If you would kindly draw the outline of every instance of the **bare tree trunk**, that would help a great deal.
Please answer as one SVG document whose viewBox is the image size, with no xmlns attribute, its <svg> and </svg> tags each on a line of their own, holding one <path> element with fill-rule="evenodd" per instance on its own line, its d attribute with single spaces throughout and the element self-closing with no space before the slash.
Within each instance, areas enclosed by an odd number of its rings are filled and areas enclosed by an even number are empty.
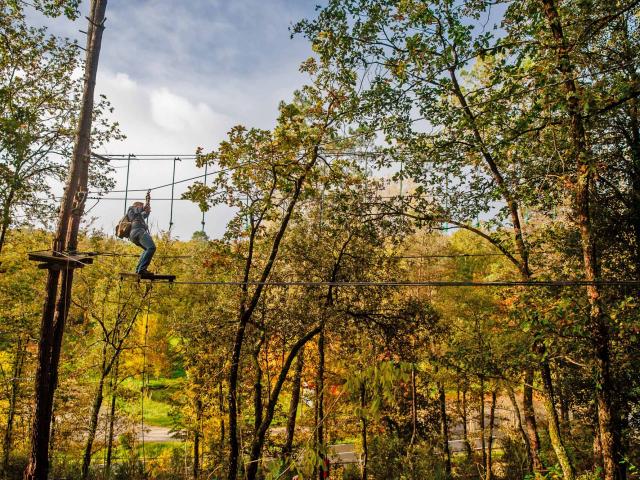
<svg viewBox="0 0 640 480">
<path fill-rule="evenodd" d="M 482 462 L 483 468 L 487 463 L 487 459 L 485 429 L 485 411 L 484 392 L 485 394 L 484 385 L 484 378 L 482 375 L 480 378 L 480 426 L 481 436 L 482 458 Z"/>
<path fill-rule="evenodd" d="M 525 371 L 525 376 L 523 388 L 523 412 L 530 446 L 531 460 L 531 467 L 534 473 L 542 472 L 544 467 L 540 459 L 540 445 L 533 401 L 533 392 L 534 372 L 533 368 L 528 367 Z"/>
<path fill-rule="evenodd" d="M 58 288 L 59 271 L 49 270 L 47 284 L 47 293 L 41 326 L 41 335 L 38 347 L 38 360 L 36 374 L 36 401 L 31 436 L 31 455 L 25 476 L 25 480 L 46 480 L 49 467 L 48 456 L 49 440 L 52 412 L 52 406 L 49 401 L 49 392 L 51 388 L 50 357 L 51 347 L 53 340 L 53 316 L 55 309 L 55 301 Z"/>
<path fill-rule="evenodd" d="M 560 413 L 560 424 L 565 433 L 569 427 L 569 406 L 566 394 L 562 380 L 563 376 L 562 370 L 562 362 L 558 361 L 555 363 L 556 391 L 557 402 Z"/>
<path fill-rule="evenodd" d="M 594 471 L 598 469 L 603 469 L 602 447 L 601 442 L 599 429 L 596 421 L 593 426 L 594 430 L 593 451 L 593 461 Z"/>
<path fill-rule="evenodd" d="M 442 441 L 442 445 L 445 463 L 445 473 L 448 478 L 451 474 L 451 455 L 449 445 L 449 434 L 448 421 L 446 409 L 446 398 L 444 386 L 443 382 L 438 382 L 439 410 L 440 408 L 440 426 Z"/>
<path fill-rule="evenodd" d="M 533 468 L 533 461 L 530 443 L 529 438 L 523 426 L 521 414 L 513 388 L 511 385 L 505 382 L 506 389 L 510 399 L 512 406 L 514 410 L 514 414 L 517 428 L 522 438 L 526 450 L 528 461 L 528 465 L 530 472 Z"/>
<path fill-rule="evenodd" d="M 55 451 L 56 429 L 56 414 L 55 407 L 52 409 L 51 424 L 50 439 L 48 447 L 48 454 L 50 458 L 54 458 L 53 457 Z"/>
<path fill-rule="evenodd" d="M 466 454 L 467 460 L 470 461 L 473 454 L 470 442 L 468 436 L 468 425 L 467 402 L 467 390 L 465 386 L 462 393 L 462 406 L 463 434 L 463 438 Z"/>
<path fill-rule="evenodd" d="M 415 363 L 411 363 L 411 410 L 412 432 L 410 443 L 412 447 L 415 443 L 417 432 L 417 412 L 416 371 Z"/>
<path fill-rule="evenodd" d="M 584 123 L 580 94 L 575 78 L 575 68 L 570 57 L 571 47 L 565 36 L 555 0 L 541 0 L 544 13 L 555 41 L 558 63 L 557 67 L 562 76 L 566 99 L 567 111 L 571 124 L 572 155 L 576 165 L 575 210 L 576 221 L 580 234 L 585 280 L 593 282 L 599 278 L 598 258 L 596 252 L 590 207 L 591 191 L 594 176 L 597 172 L 597 166 L 589 149 Z M 589 324 L 592 344 L 595 356 L 596 390 L 596 397 L 604 467 L 604 480 L 620 479 L 620 469 L 616 450 L 620 444 L 619 434 L 614 423 L 612 403 L 613 382 L 611 377 L 610 336 L 608 324 L 602 308 L 600 288 L 594 284 L 586 286 L 587 299 L 589 303 Z"/>
<path fill-rule="evenodd" d="M 18 336 L 12 371 L 12 377 L 10 382 L 9 405 L 7 413 L 7 421 L 4 435 L 3 448 L 2 471 L 6 473 L 9 466 L 10 454 L 12 446 L 13 436 L 13 430 L 18 397 L 19 393 L 20 381 L 27 352 L 26 348 L 27 344 L 27 337 Z"/>
<path fill-rule="evenodd" d="M 575 471 L 564 445 L 560 431 L 558 417 L 554 402 L 553 387 L 551 374 L 548 362 L 545 358 L 541 365 L 541 374 L 544 396 L 544 403 L 545 409 L 548 419 L 548 427 L 550 439 L 559 463 L 560 463 L 563 473 L 564 480 L 575 480 Z"/>
<path fill-rule="evenodd" d="M 73 277 L 73 270 L 65 270 L 58 302 L 56 301 L 60 271 L 51 266 L 48 275 L 46 295 L 42 318 L 35 391 L 36 403 L 32 431 L 31 451 L 29 461 L 23 477 L 27 480 L 46 480 L 49 468 L 48 452 L 53 396 L 57 383 L 58 365 L 65 321 L 68 310 Z M 82 170 L 88 168 L 94 92 L 107 0 L 92 0 L 91 13 L 87 37 L 84 89 L 78 127 L 76 134 L 73 157 L 61 205 L 56 236 L 53 247 L 54 252 L 63 252 L 69 243 L 75 244 L 78 230 L 69 238 L 69 222 L 72 214 L 77 216 L 81 215 L 86 195 L 76 195 L 78 191 L 86 192 L 86 185 L 79 184 L 81 179 L 86 177 Z"/>
<path fill-rule="evenodd" d="M 195 402 L 196 418 L 196 427 L 194 430 L 193 457 L 193 461 L 192 474 L 194 480 L 198 480 L 200 473 L 200 449 L 201 427 L 203 405 L 202 404 L 202 400 L 198 397 Z"/>
<path fill-rule="evenodd" d="M 291 389 L 291 397 L 289 407 L 286 431 L 286 439 L 285 444 L 282 450 L 283 463 L 288 464 L 293 448 L 293 443 L 295 435 L 295 430 L 297 414 L 300 399 L 302 376 L 304 364 L 304 349 L 301 349 L 298 355 Z"/>
<path fill-rule="evenodd" d="M 119 367 L 119 359 L 116 360 L 110 382 L 110 390 L 111 398 L 109 416 L 107 447 L 107 452 L 105 466 L 105 474 L 107 479 L 109 480 L 111 471 L 112 454 L 114 435 L 114 428 L 116 408 L 117 391 Z"/>
<path fill-rule="evenodd" d="M 102 405 L 105 374 L 103 369 L 101 372 L 101 376 L 97 386 L 92 407 L 88 432 L 87 433 L 87 438 L 84 451 L 82 468 L 81 473 L 81 478 L 84 480 L 88 479 L 93 446 L 98 425 L 99 417 L 99 413 Z"/>
<path fill-rule="evenodd" d="M 492 467 L 492 450 L 494 437 L 495 414 L 497 395 L 497 390 L 493 389 L 491 397 L 490 413 L 489 422 L 489 432 L 487 450 L 486 463 L 485 480 L 493 480 Z"/>
<path fill-rule="evenodd" d="M 324 458 L 324 370 L 325 368 L 324 325 L 318 337 L 318 366 L 316 384 L 316 455 L 320 458 Z M 320 469 L 318 476 L 319 480 L 322 480 L 322 470 Z"/>
<path fill-rule="evenodd" d="M 255 480 L 257 476 L 259 460 L 261 456 L 264 445 L 266 434 L 271 424 L 278 401 L 280 393 L 294 359 L 302 347 L 310 340 L 321 331 L 322 326 L 318 326 L 308 332 L 296 342 L 290 351 L 285 362 L 282 367 L 273 389 L 270 395 L 262 422 L 255 434 L 251 445 L 250 456 L 250 460 L 246 470 L 246 476 L 247 480 Z"/>
<path fill-rule="evenodd" d="M 412 361 L 411 366 L 410 378 L 411 398 L 411 423 L 412 431 L 408 449 L 407 450 L 407 459 L 409 466 L 411 480 L 415 480 L 416 476 L 415 461 L 416 457 L 414 453 L 414 449 L 417 436 L 417 399 L 416 376 L 416 365 Z"/>
<path fill-rule="evenodd" d="M 368 472 L 367 473 L 368 463 L 368 455 L 367 432 L 367 420 L 364 412 L 366 404 L 366 384 L 364 378 L 360 387 L 360 407 L 362 412 L 361 417 L 361 439 L 363 452 L 362 455 L 361 480 L 367 480 Z"/>
<path fill-rule="evenodd" d="M 262 331 L 253 351 L 252 359 L 253 361 L 255 371 L 254 388 L 254 435 L 257 433 L 262 422 L 263 406 L 262 395 L 263 397 L 263 387 L 262 382 L 263 372 L 260 363 L 259 355 L 260 355 L 262 346 L 265 339 L 265 332 Z"/>
<path fill-rule="evenodd" d="M 306 165 L 303 173 L 297 180 L 289 204 L 273 241 L 267 262 L 262 270 L 260 281 L 254 291 L 248 304 L 243 301 L 241 308 L 232 351 L 229 375 L 229 399 L 228 403 L 229 419 L 229 462 L 228 480 L 236 480 L 239 460 L 239 450 L 237 422 L 238 418 L 237 392 L 239 376 L 240 359 L 246 328 L 261 298 L 265 283 L 269 277 L 279 251 L 280 244 L 283 238 L 307 177 L 318 158 L 318 147 L 316 146 L 313 151 L 312 157 Z M 248 281 L 248 276 L 251 266 L 250 254 L 245 270 L 245 282 Z M 246 282 L 243 287 L 246 294 Z M 250 238 L 255 238 L 255 231 Z"/>
<path fill-rule="evenodd" d="M 2 218 L 2 222 L 0 226 L 0 253 L 1 255 L 6 238 L 6 234 L 8 230 L 11 223 L 11 217 L 10 213 L 12 204 L 14 199 L 15 191 L 12 185 L 3 205 Z"/>
<path fill-rule="evenodd" d="M 222 452 L 225 442 L 225 425 L 224 416 L 225 412 L 224 403 L 223 382 L 221 380 L 219 383 L 219 410 L 221 419 L 220 420 L 220 448 Z"/>
</svg>

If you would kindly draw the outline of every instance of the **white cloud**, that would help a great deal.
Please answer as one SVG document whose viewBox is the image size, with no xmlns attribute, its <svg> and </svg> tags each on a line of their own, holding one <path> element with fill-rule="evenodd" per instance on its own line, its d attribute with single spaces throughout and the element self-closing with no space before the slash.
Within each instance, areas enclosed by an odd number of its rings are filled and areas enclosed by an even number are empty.
<svg viewBox="0 0 640 480">
<path fill-rule="evenodd" d="M 98 75 L 97 92 L 106 94 L 115 109 L 114 115 L 127 139 L 121 142 L 112 142 L 101 151 L 112 154 L 193 154 L 199 145 L 211 150 L 223 138 L 233 123 L 232 119 L 215 111 L 213 107 L 204 102 L 191 100 L 170 86 L 155 86 L 136 81 L 124 72 L 113 73 L 105 69 Z M 170 183 L 173 175 L 173 161 L 148 162 L 134 159 L 130 164 L 129 190 L 146 189 Z M 201 214 L 196 206 L 190 202 L 178 200 L 174 202 L 173 233 L 182 238 L 189 238 L 192 233 L 200 228 Z M 152 191 L 152 208 L 151 225 L 154 231 L 166 230 L 169 225 L 171 188 L 166 187 Z M 122 214 L 124 202 L 122 193 L 112 193 L 107 196 L 123 200 L 102 200 L 92 211 L 91 215 L 98 217 L 97 225 L 110 231 Z M 216 237 L 222 234 L 230 213 L 227 209 L 219 208 L 206 216 L 210 219 L 206 231 Z M 186 159 L 176 164 L 176 180 L 202 175 L 203 169 L 197 169 L 193 160 Z M 116 168 L 116 190 L 124 189 L 126 182 L 126 161 L 113 161 Z M 179 198 L 189 184 L 182 183 L 175 186 L 174 198 Z M 127 199 L 142 197 L 144 193 L 131 191 Z"/>
<path fill-rule="evenodd" d="M 228 121 L 223 115 L 217 114 L 207 105 L 203 102 L 193 103 L 187 99 L 170 91 L 167 87 L 162 88 L 151 91 L 150 95 L 151 109 L 151 115 L 156 124 L 169 131 L 181 133 L 186 132 L 201 132 L 204 128 L 209 129 L 213 128 L 214 130 Z"/>
<path fill-rule="evenodd" d="M 293 91 L 307 80 L 298 72 L 298 64 L 311 54 L 308 43 L 302 38 L 290 39 L 288 27 L 292 22 L 314 14 L 315 0 L 191 0 L 183 2 L 172 0 L 110 0 L 100 59 L 97 93 L 105 93 L 115 109 L 114 116 L 127 136 L 125 141 L 107 145 L 102 152 L 114 154 L 192 154 L 198 146 L 211 150 L 222 140 L 233 125 L 243 124 L 249 127 L 271 128 L 276 122 L 278 101 L 290 98 Z M 129 183 L 129 189 L 143 189 L 169 183 L 172 176 L 172 161 L 152 162 L 132 161 Z M 200 227 L 201 214 L 191 202 L 179 201 L 174 206 L 174 232 L 184 238 Z M 86 39 L 77 30 L 86 30 L 86 12 L 76 22 L 33 15 L 35 23 L 46 24 L 52 33 L 78 39 L 82 45 Z M 124 201 L 100 201 L 91 214 L 99 217 L 97 224 L 110 231 L 122 213 Z M 169 220 L 169 202 L 159 199 L 171 196 L 168 188 L 153 191 L 155 201 L 151 220 L 156 229 L 167 229 Z M 229 213 L 218 209 L 207 214 L 207 233 L 216 236 L 223 232 Z M 176 165 L 176 180 L 203 173 L 186 159 Z M 124 188 L 126 179 L 126 162 L 119 162 L 116 177 L 118 191 Z M 179 197 L 186 187 L 186 183 L 176 186 L 174 197 Z M 85 11 L 90 2 L 82 2 Z"/>
<path fill-rule="evenodd" d="M 104 71 L 99 75 L 97 90 L 107 96 L 115 108 L 114 117 L 120 124 L 122 131 L 128 136 L 125 141 L 110 145 L 106 148 L 113 152 L 160 153 L 164 152 L 181 153 L 193 153 L 198 145 L 211 149 L 220 141 L 233 123 L 232 119 L 225 115 L 217 112 L 209 105 L 201 101 L 195 102 L 175 91 L 169 86 L 160 86 L 148 85 L 136 82 L 128 74 Z"/>
</svg>

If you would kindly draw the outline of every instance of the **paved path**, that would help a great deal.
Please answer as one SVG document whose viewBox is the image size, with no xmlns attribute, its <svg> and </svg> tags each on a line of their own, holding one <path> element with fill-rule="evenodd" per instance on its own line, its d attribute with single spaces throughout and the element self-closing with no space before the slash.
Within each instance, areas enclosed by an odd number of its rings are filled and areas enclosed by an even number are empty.
<svg viewBox="0 0 640 480">
<path fill-rule="evenodd" d="M 354 464 L 359 462 L 359 455 L 355 452 L 355 448 L 354 444 L 335 444 L 330 446 L 330 459 L 331 463 L 336 464 Z"/>
<path fill-rule="evenodd" d="M 169 428 L 157 426 L 145 425 L 144 428 L 144 442 L 161 442 L 180 441 L 181 439 L 180 432 L 171 432 Z M 137 440 L 140 441 L 143 439 L 142 433 L 139 425 L 137 432 Z"/>
</svg>

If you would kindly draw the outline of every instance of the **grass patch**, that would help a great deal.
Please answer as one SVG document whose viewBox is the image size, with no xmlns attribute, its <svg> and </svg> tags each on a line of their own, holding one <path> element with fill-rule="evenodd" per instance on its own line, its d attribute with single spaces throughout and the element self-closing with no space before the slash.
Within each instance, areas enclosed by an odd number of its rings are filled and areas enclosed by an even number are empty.
<svg viewBox="0 0 640 480">
<path fill-rule="evenodd" d="M 151 442 L 149 443 L 145 442 L 145 456 L 153 458 L 154 457 L 158 457 L 165 451 L 175 448 L 177 444 L 182 444 L 182 442 L 178 440 L 173 441 L 165 442 Z M 142 446 L 138 444 L 138 453 L 141 457 L 142 453 Z"/>
<path fill-rule="evenodd" d="M 146 385 L 146 394 L 144 400 L 144 420 L 147 425 L 170 428 L 173 426 L 173 421 L 169 414 L 172 408 L 173 404 L 171 400 L 172 396 L 184 386 L 184 379 L 180 378 L 170 378 L 163 377 L 149 379 Z M 141 403 L 140 392 L 142 385 L 141 379 L 137 378 L 129 378 L 123 384 L 126 394 L 119 397 L 119 408 L 130 416 L 140 418 L 140 415 L 142 407 Z"/>
<path fill-rule="evenodd" d="M 155 400 L 152 398 L 146 398 L 144 402 L 144 419 L 146 424 L 150 425 L 170 428 L 172 425 L 172 420 L 169 416 L 169 412 L 172 407 L 168 404 L 160 401 Z"/>
<path fill-rule="evenodd" d="M 140 396 L 131 398 L 129 401 L 123 401 L 118 407 L 127 414 L 132 417 L 140 418 L 142 408 L 144 412 L 144 421 L 147 425 L 172 428 L 172 420 L 169 414 L 172 407 L 171 405 L 148 396 L 144 397 L 144 405 L 141 404 Z"/>
</svg>

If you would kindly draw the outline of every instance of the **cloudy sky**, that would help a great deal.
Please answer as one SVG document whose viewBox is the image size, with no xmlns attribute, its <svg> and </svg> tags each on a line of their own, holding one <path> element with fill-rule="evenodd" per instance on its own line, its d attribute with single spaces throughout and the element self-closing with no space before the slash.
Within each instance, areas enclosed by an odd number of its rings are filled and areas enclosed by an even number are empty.
<svg viewBox="0 0 640 480">
<path fill-rule="evenodd" d="M 309 46 L 303 38 L 290 38 L 289 27 L 297 20 L 314 15 L 316 0 L 109 0 L 98 75 L 97 92 L 106 94 L 115 108 L 114 116 L 128 139 L 109 145 L 101 152 L 111 154 L 193 154 L 196 147 L 213 148 L 233 125 L 241 124 L 266 128 L 274 125 L 279 100 L 290 98 L 293 91 L 304 83 L 306 78 L 298 72 L 298 65 L 311 54 Z M 173 161 L 144 162 L 132 160 L 129 185 L 134 190 L 170 183 Z M 185 240 L 200 227 L 201 214 L 196 206 L 185 200 L 174 203 L 174 236 Z M 95 225 L 110 231 L 122 215 L 123 201 L 100 201 L 89 214 L 97 219 Z M 87 30 L 84 15 L 75 22 L 61 18 L 53 20 L 33 18 L 49 27 L 51 32 L 77 39 L 83 46 L 85 38 L 78 30 Z M 214 238 L 222 234 L 230 211 L 215 210 L 206 214 L 206 232 Z M 154 233 L 169 227 L 169 201 L 154 202 L 151 223 Z M 176 165 L 176 180 L 204 173 L 195 167 L 193 160 L 184 160 Z M 116 162 L 118 189 L 124 189 L 126 162 Z M 170 188 L 153 191 L 156 198 L 170 198 Z M 179 197 L 184 185 L 176 186 L 175 197 Z"/>
</svg>

